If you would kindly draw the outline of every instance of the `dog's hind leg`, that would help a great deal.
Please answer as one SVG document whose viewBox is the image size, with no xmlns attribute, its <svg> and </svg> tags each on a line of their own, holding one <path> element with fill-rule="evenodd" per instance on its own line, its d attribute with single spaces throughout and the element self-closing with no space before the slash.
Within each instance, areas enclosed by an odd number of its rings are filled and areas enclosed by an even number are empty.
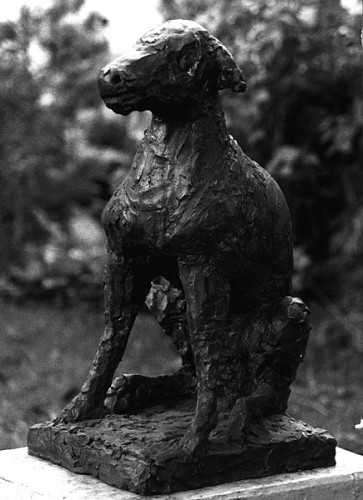
<svg viewBox="0 0 363 500">
<path fill-rule="evenodd" d="M 248 432 L 249 424 L 253 421 L 257 421 L 268 415 L 282 413 L 286 410 L 290 391 L 290 385 L 294 381 L 297 369 L 304 356 L 310 330 L 309 310 L 300 299 L 287 296 L 280 299 L 268 302 L 262 304 L 258 311 L 251 315 L 245 337 L 249 350 L 249 361 L 252 377 L 249 395 L 237 399 L 229 420 L 227 432 L 230 439 L 243 440 Z"/>
<path fill-rule="evenodd" d="M 139 374 L 132 374 L 122 375 L 114 379 L 105 399 L 105 406 L 107 413 L 114 414 L 121 414 L 136 411 L 157 404 L 169 403 L 177 399 L 191 394 L 194 387 L 192 374 L 180 369 L 178 372 L 172 374 L 155 376 L 147 376 Z"/>
<path fill-rule="evenodd" d="M 196 456 L 200 456 L 206 453 L 209 433 L 216 426 L 218 418 L 217 413 L 217 394 L 219 359 L 223 333 L 229 308 L 230 288 L 228 281 L 215 267 L 212 263 L 204 261 L 201 257 L 193 259 L 179 260 L 179 272 L 183 287 L 187 306 L 187 317 L 197 379 L 197 402 L 193 420 L 189 429 L 182 439 L 181 446 L 186 452 Z"/>
<path fill-rule="evenodd" d="M 144 301 L 150 285 L 150 279 L 147 271 L 146 260 L 145 256 L 130 257 L 126 258 L 116 254 L 109 250 L 104 276 L 105 316 L 105 329 L 100 341 L 89 375 L 80 392 L 63 410 L 60 419 L 66 422 L 81 420 L 102 414 L 104 401 L 107 391 L 111 384 L 114 373 L 124 353 L 131 329 L 137 314 Z"/>
<path fill-rule="evenodd" d="M 154 316 L 166 335 L 170 337 L 180 356 L 182 364 L 182 371 L 195 375 L 193 355 L 190 343 L 186 312 L 186 302 L 185 297 L 181 289 L 181 283 L 178 288 L 163 276 L 159 276 L 152 281 L 150 290 L 145 302 L 149 310 Z"/>
<path fill-rule="evenodd" d="M 156 319 L 166 335 L 170 337 L 180 356 L 181 366 L 176 372 L 169 374 L 161 374 L 157 376 L 149 376 L 138 374 L 126 374 L 119 376 L 114 379 L 105 399 L 105 405 L 107 412 L 120 414 L 133 411 L 156 404 L 166 403 L 191 394 L 195 391 L 195 371 L 192 350 L 190 345 L 188 328 L 186 316 L 186 306 L 181 284 L 178 288 L 160 274 L 151 282 L 151 286 L 145 302 L 149 310 Z"/>
</svg>

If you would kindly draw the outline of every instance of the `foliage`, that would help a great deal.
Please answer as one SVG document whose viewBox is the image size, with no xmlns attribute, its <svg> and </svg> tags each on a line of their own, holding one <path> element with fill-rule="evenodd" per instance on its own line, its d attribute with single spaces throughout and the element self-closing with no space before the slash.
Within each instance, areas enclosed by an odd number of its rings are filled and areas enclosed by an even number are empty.
<svg viewBox="0 0 363 500">
<path fill-rule="evenodd" d="M 198 20 L 230 48 L 247 77 L 249 91 L 242 96 L 225 92 L 223 98 L 230 130 L 249 154 L 272 172 L 284 190 L 293 215 L 296 264 L 295 282 L 298 288 L 330 295 L 339 293 L 341 286 L 336 279 L 345 272 L 351 276 L 351 301 L 359 284 L 355 265 L 362 258 L 362 169 L 359 162 L 362 152 L 362 119 L 359 20 L 340 7 L 338 0 L 303 0 L 296 2 L 289 0 L 199 0 L 163 0 L 160 5 L 165 18 L 184 17 Z M 77 276 L 92 274 L 93 265 L 87 260 L 75 263 L 73 257 L 78 252 L 70 233 L 73 220 L 91 217 L 98 222 L 105 202 L 127 170 L 138 139 L 133 132 L 141 128 L 133 115 L 127 118 L 118 117 L 105 109 L 98 96 L 96 80 L 99 69 L 110 57 L 102 29 L 106 21 L 96 12 L 82 18 L 82 0 L 55 0 L 49 9 L 32 11 L 24 7 L 17 22 L 0 23 L 0 75 L 3 83 L 0 98 L 0 282 L 0 291 L 9 294 L 34 276 L 31 289 L 52 279 L 54 261 L 49 270 L 49 246 L 58 248 L 59 268 L 80 270 L 66 274 L 65 287 Z"/>
<path fill-rule="evenodd" d="M 115 116 L 106 113 L 98 95 L 97 78 L 99 70 L 110 57 L 107 42 L 103 34 L 103 26 L 108 22 L 95 12 L 82 17 L 82 0 L 57 0 L 44 12 L 23 7 L 18 21 L 0 23 L 0 75 L 2 83 L 0 98 L 0 118 L 2 125 L 0 134 L 0 293 L 16 297 L 26 294 L 43 296 L 51 291 L 64 290 L 80 277 L 80 287 L 99 278 L 99 270 L 102 266 L 101 251 L 97 257 L 98 266 L 94 279 L 95 262 L 82 248 L 76 247 L 71 228 L 74 221 L 91 216 L 98 221 L 105 202 L 112 192 L 112 175 L 124 171 L 133 151 L 134 139 L 127 135 L 125 123 L 116 134 Z M 56 248 L 53 260 L 49 262 L 50 248 Z M 99 229 L 92 223 L 91 227 L 98 235 Z M 83 259 L 73 259 L 75 253 Z"/>
<path fill-rule="evenodd" d="M 161 11 L 166 19 L 175 18 L 193 19 L 206 27 L 229 47 L 245 74 L 249 88 L 244 97 L 227 94 L 223 96 L 229 128 L 248 154 L 270 170 L 285 192 L 292 213 L 297 262 L 297 268 L 306 271 L 297 277 L 296 283 L 306 291 L 323 290 L 323 294 L 335 294 L 342 284 L 338 282 L 337 267 L 342 272 L 363 256 L 362 240 L 362 199 L 363 173 L 360 162 L 362 155 L 362 86 L 360 32 L 360 20 L 343 9 L 337 0 L 303 0 L 296 2 L 289 0 L 221 0 L 215 1 L 161 0 Z M 334 267 L 333 275 L 327 271 Z"/>
<path fill-rule="evenodd" d="M 1 388 L 0 448 L 25 445 L 28 425 L 55 416 L 76 391 L 85 378 L 102 329 L 101 309 L 73 302 L 76 297 L 99 297 L 102 292 L 101 272 L 104 248 L 103 234 L 98 221 L 104 203 L 126 171 L 139 136 L 140 124 L 134 116 L 124 119 L 107 112 L 99 101 L 95 83 L 99 69 L 110 58 L 102 30 L 105 20 L 97 14 L 81 18 L 83 0 L 57 0 L 45 11 L 22 9 L 19 21 L 0 23 L 0 256 L 0 294 L 19 299 L 30 296 L 57 298 L 53 304 L 1 302 L 0 384 Z M 278 179 L 289 201 L 295 226 L 296 286 L 303 291 L 312 290 L 321 303 L 304 367 L 294 387 L 289 411 L 312 424 L 329 428 L 343 447 L 363 454 L 362 434 L 353 430 L 361 417 L 362 355 L 363 210 L 362 199 L 362 120 L 359 21 L 340 8 L 337 0 L 162 0 L 164 17 L 196 19 L 229 46 L 248 79 L 249 91 L 241 97 L 226 92 L 223 96 L 229 128 L 248 154 L 267 167 Z M 147 373 L 154 374 L 170 360 L 170 346 L 160 347 L 163 338 L 149 319 L 138 319 L 130 349 L 122 370 L 134 372 L 137 359 Z M 59 307 L 59 300 L 73 304 L 65 309 Z M 42 55 L 36 64 L 33 53 Z"/>
</svg>

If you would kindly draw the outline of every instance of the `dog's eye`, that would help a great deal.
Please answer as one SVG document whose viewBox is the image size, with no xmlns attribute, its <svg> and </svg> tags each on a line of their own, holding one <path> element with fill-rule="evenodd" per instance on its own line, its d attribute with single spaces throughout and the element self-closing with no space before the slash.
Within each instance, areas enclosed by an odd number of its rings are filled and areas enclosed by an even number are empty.
<svg viewBox="0 0 363 500">
<path fill-rule="evenodd" d="M 197 51 L 196 47 L 192 47 L 194 48 L 188 50 L 180 57 L 178 61 L 178 65 L 180 69 L 181 70 L 186 72 L 196 63 L 198 55 L 197 56 Z"/>
</svg>

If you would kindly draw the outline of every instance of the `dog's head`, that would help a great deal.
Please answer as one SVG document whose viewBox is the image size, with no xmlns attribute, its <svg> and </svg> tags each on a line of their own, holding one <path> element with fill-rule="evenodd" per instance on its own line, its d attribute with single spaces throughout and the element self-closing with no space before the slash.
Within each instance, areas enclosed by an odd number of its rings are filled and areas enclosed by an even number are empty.
<svg viewBox="0 0 363 500">
<path fill-rule="evenodd" d="M 246 88 L 246 83 L 241 72 L 230 53 L 222 43 L 208 33 L 206 29 L 194 22 L 182 20 L 171 20 L 148 32 L 138 40 L 132 48 L 101 70 L 99 80 L 100 93 L 106 105 L 117 113 L 125 115 L 135 110 L 142 111 L 148 109 L 156 113 L 161 113 L 178 109 L 183 110 L 201 101 L 207 94 L 212 95 L 222 89 L 229 88 L 236 92 L 243 92 Z"/>
</svg>

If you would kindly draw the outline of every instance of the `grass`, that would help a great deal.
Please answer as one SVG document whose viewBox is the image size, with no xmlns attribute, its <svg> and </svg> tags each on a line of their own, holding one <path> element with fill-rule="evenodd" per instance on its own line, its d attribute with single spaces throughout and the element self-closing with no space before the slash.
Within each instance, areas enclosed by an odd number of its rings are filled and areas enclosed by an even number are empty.
<svg viewBox="0 0 363 500">
<path fill-rule="evenodd" d="M 103 328 L 102 309 L 83 304 L 65 308 L 47 303 L 37 303 L 21 305 L 3 302 L 1 306 L 0 361 L 0 449 L 5 449 L 25 446 L 28 429 L 32 424 L 54 418 L 71 398 L 76 394 L 86 377 Z M 360 397 L 363 384 L 363 354 L 356 349 L 347 333 L 332 329 L 331 322 L 324 321 L 324 312 L 317 309 L 314 328 L 305 361 L 301 367 L 293 389 L 288 413 L 313 425 L 327 429 L 337 438 L 339 446 L 363 455 L 363 431 L 354 428 L 363 416 L 363 402 Z M 142 314 L 136 322 L 125 357 L 119 369 L 120 372 L 129 373 L 137 371 L 150 375 L 171 372 L 178 364 L 175 352 L 168 338 L 164 336 L 154 320 L 148 316 Z"/>
<path fill-rule="evenodd" d="M 290 414 L 313 425 L 327 429 L 334 435 L 338 442 L 338 446 L 363 455 L 363 430 L 354 429 L 363 417 L 363 401 L 362 397 L 363 377 L 363 351 L 357 348 L 358 343 L 354 332 L 348 334 L 346 328 L 342 329 L 342 325 L 334 321 L 325 309 L 313 308 L 312 321 L 313 327 L 304 363 L 300 366 L 297 377 L 293 385 L 289 408 Z"/>
</svg>

